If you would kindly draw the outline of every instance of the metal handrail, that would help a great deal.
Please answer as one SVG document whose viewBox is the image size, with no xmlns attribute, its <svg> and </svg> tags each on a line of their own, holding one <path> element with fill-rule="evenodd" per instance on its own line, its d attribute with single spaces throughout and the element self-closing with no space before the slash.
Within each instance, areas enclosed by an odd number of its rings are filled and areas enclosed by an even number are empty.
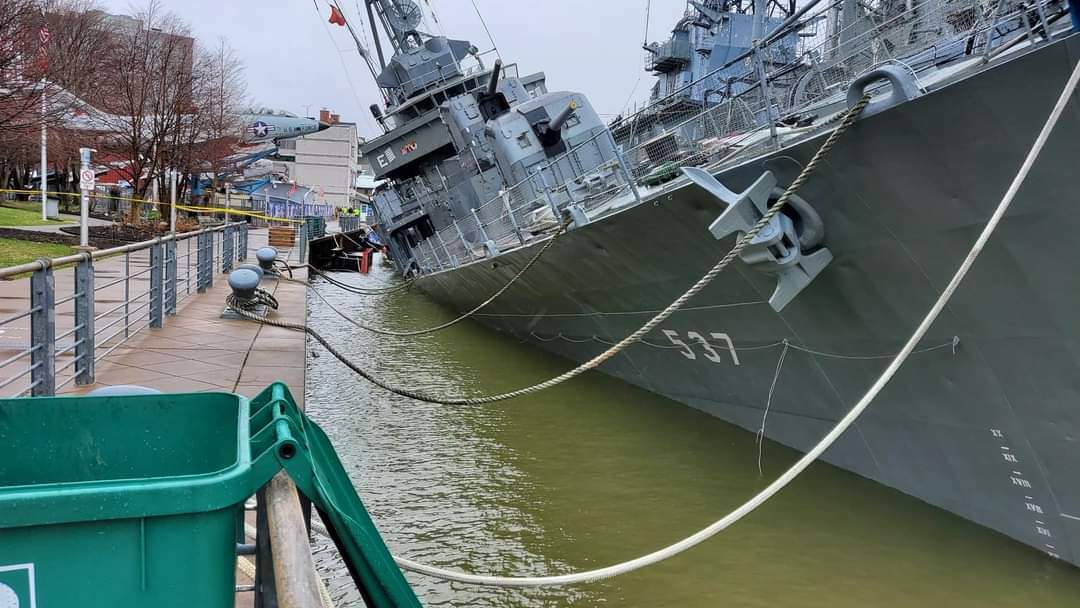
<svg viewBox="0 0 1080 608">
<path fill-rule="evenodd" d="M 22 390 L 13 389 L 16 394 L 49 395 L 72 383 L 83 385 L 94 383 L 94 365 L 121 346 L 134 334 L 147 327 L 162 327 L 166 316 L 174 314 L 181 296 L 190 294 L 193 278 L 197 292 L 209 289 L 217 272 L 226 272 L 247 255 L 247 223 L 239 222 L 177 234 L 117 247 L 28 263 L 0 269 L 0 279 L 30 273 L 30 309 L 0 320 L 0 326 L 29 318 L 28 325 L 16 325 L 21 330 L 29 330 L 29 345 L 0 363 L 0 370 L 29 357 L 29 365 L 17 364 L 0 379 L 0 390 L 30 378 Z M 99 285 L 94 282 L 94 260 L 123 255 L 118 278 L 107 273 L 109 280 Z M 64 297 L 58 297 L 54 269 L 69 267 L 74 274 L 74 286 Z M 123 300 L 114 304 L 104 294 L 102 302 L 111 302 L 106 310 L 96 313 L 97 295 L 106 289 L 123 283 Z M 69 304 L 63 315 L 74 315 L 74 326 L 59 333 L 56 327 L 57 308 Z M 186 277 L 179 276 L 177 242 L 188 241 Z M 194 276 L 191 261 L 191 240 L 197 240 Z M 139 258 L 133 267 L 133 254 L 147 250 L 149 255 Z M 132 281 L 143 282 L 144 289 L 133 291 Z M 185 290 L 179 289 L 180 280 L 185 282 Z M 302 224 L 301 235 L 307 238 Z"/>
<path fill-rule="evenodd" d="M 87 259 L 94 260 L 122 253 L 128 253 L 148 249 L 157 244 L 188 239 L 203 233 L 210 233 L 222 231 L 230 227 L 246 226 L 246 222 L 235 222 L 189 232 L 166 235 L 156 239 L 105 249 L 79 253 L 55 258 L 39 260 L 5 268 L 0 268 L 0 279 L 10 278 L 17 275 L 44 269 L 48 267 L 55 267 L 68 264 L 73 264 Z"/>
</svg>

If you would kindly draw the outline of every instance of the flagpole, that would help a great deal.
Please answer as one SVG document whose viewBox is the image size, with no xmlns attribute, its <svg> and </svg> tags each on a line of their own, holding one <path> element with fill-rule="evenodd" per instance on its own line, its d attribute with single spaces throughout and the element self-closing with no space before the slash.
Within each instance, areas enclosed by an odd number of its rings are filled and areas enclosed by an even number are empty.
<svg viewBox="0 0 1080 608">
<path fill-rule="evenodd" d="M 48 177 L 47 156 L 47 114 L 46 81 L 48 63 L 47 50 L 47 45 L 51 35 L 45 22 L 46 15 L 45 8 L 41 9 L 43 24 L 38 33 L 40 46 L 39 51 L 39 61 L 42 61 L 43 69 L 40 83 L 41 91 L 41 141 L 40 145 L 41 209 L 43 222 L 48 219 L 47 199 L 48 191 L 47 181 Z"/>
<path fill-rule="evenodd" d="M 47 205 L 47 195 L 48 191 L 47 180 L 48 176 L 47 165 L 47 123 L 46 81 L 43 75 L 41 82 L 41 142 L 40 146 L 41 180 L 41 203 L 42 221 L 48 220 Z"/>
</svg>

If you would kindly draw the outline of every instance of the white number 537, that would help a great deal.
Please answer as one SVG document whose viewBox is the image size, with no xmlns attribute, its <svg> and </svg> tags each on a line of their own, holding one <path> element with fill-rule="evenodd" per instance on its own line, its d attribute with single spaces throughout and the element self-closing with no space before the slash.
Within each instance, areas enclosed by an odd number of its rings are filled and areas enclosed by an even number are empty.
<svg viewBox="0 0 1080 608">
<path fill-rule="evenodd" d="M 691 343 L 689 344 L 680 338 L 680 334 L 673 330 L 660 330 L 674 346 L 681 347 L 680 354 L 690 360 L 695 360 L 697 355 L 691 347 L 691 344 L 700 345 L 704 350 L 704 357 L 711 362 L 719 364 L 724 359 L 715 349 L 713 344 L 700 333 L 695 331 L 687 332 L 686 337 Z M 736 351 L 730 338 L 726 333 L 713 332 L 709 335 L 715 340 L 723 342 L 726 346 L 734 365 L 739 366 L 740 362 Z"/>
</svg>

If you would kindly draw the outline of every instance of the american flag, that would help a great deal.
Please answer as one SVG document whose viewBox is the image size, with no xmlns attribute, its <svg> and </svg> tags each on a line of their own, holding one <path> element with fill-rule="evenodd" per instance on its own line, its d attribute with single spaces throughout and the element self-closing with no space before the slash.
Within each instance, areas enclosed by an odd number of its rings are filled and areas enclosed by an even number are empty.
<svg viewBox="0 0 1080 608">
<path fill-rule="evenodd" d="M 48 44 L 51 39 L 51 33 L 47 25 L 48 24 L 43 24 L 38 31 L 38 36 L 40 44 L 39 49 L 39 53 L 37 61 L 37 67 L 43 72 L 48 70 Z"/>
</svg>

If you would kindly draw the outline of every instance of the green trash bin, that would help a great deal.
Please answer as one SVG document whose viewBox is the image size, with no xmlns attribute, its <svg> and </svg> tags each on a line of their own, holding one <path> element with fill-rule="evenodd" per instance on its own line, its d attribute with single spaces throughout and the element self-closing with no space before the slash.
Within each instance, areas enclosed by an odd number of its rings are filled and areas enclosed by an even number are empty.
<svg viewBox="0 0 1080 608">
<path fill-rule="evenodd" d="M 249 400 L 226 392 L 115 397 L 68 397 L 0 400 L 0 605 L 27 608 L 108 608 L 127 607 L 226 608 L 234 606 L 236 542 L 243 537 L 243 502 L 282 468 L 275 451 L 296 445 L 276 439 L 274 428 L 278 415 L 251 416 Z"/>
</svg>

